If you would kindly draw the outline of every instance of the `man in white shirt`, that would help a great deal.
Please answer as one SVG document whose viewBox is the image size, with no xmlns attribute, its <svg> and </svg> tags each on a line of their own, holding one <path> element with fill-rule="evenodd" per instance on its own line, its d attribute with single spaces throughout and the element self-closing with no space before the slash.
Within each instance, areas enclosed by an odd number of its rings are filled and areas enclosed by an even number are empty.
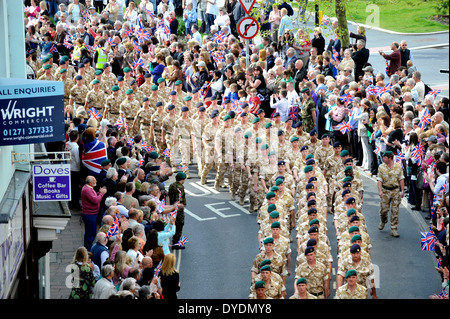
<svg viewBox="0 0 450 319">
<path fill-rule="evenodd" d="M 79 209 L 80 205 L 79 201 L 80 199 L 81 191 L 80 184 L 81 186 L 80 173 L 80 168 L 81 162 L 80 158 L 78 141 L 79 139 L 79 134 L 78 130 L 72 130 L 69 134 L 69 140 L 66 144 L 65 150 L 71 153 L 70 167 L 71 177 L 70 182 L 71 180 L 71 200 L 69 204 L 69 208 L 75 209 Z"/>
<path fill-rule="evenodd" d="M 197 24 L 193 24 L 191 28 L 192 35 L 191 38 L 199 43 L 199 45 L 202 45 L 202 36 L 198 30 L 199 28 Z"/>
<path fill-rule="evenodd" d="M 217 0 L 207 0 L 206 15 L 207 23 L 205 33 L 210 33 L 210 28 L 213 24 L 214 26 L 214 21 L 217 15 L 218 15 L 218 11 Z"/>
<path fill-rule="evenodd" d="M 415 83 L 415 87 L 414 87 L 418 94 L 418 101 L 420 104 L 423 100 L 425 95 L 425 85 L 421 80 L 421 73 L 417 71 L 418 72 L 414 72 L 412 78 L 414 79 Z"/>
<path fill-rule="evenodd" d="M 287 91 L 285 90 L 281 90 L 276 102 L 274 102 L 275 95 L 272 95 L 270 101 L 270 106 L 272 109 L 276 109 L 276 112 L 280 113 L 280 118 L 282 122 L 284 122 L 288 119 L 289 115 L 288 113 L 289 109 L 289 102 L 287 98 Z"/>
<path fill-rule="evenodd" d="M 288 107 L 297 106 L 299 105 L 298 99 L 299 101 L 299 96 L 296 90 L 295 91 L 295 86 L 294 82 L 289 81 L 286 86 L 287 92 L 287 99 L 289 103 Z"/>
</svg>

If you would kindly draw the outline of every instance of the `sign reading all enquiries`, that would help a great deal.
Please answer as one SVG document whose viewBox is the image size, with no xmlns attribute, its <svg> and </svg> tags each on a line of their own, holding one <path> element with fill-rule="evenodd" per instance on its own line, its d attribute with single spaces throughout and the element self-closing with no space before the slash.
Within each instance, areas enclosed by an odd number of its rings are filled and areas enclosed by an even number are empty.
<svg viewBox="0 0 450 319">
<path fill-rule="evenodd" d="M 0 146 L 7 145 L 32 144 L 59 141 L 63 141 L 65 137 L 64 114 L 64 89 L 63 82 L 30 80 L 20 79 L 10 79 L 2 78 L 0 81 Z"/>
</svg>

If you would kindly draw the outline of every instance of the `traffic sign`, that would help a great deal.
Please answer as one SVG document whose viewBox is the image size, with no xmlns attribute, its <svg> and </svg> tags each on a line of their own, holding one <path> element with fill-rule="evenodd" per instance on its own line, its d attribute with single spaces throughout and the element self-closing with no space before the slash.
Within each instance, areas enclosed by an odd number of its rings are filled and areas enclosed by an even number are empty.
<svg viewBox="0 0 450 319">
<path fill-rule="evenodd" d="M 253 38 L 258 34 L 259 30 L 259 24 L 255 18 L 251 17 L 246 17 L 242 19 L 241 19 L 239 23 L 238 24 L 238 32 L 240 36 L 244 39 L 249 40 Z"/>
<path fill-rule="evenodd" d="M 256 0 L 239 0 L 239 1 L 243 8 L 246 14 L 249 15 L 253 7 L 256 2 Z"/>
</svg>

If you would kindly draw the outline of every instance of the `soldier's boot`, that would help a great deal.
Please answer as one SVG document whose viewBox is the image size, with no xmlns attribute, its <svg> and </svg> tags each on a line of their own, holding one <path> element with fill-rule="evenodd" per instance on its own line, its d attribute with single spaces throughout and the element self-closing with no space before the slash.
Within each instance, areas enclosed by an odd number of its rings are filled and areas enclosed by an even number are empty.
<svg viewBox="0 0 450 319">
<path fill-rule="evenodd" d="M 399 235 L 397 231 L 397 229 L 391 229 L 391 231 L 390 235 L 394 237 L 399 237 Z"/>
<path fill-rule="evenodd" d="M 201 177 L 200 181 L 201 185 L 205 185 L 206 183 L 206 176 L 205 175 L 201 175 Z"/>
<path fill-rule="evenodd" d="M 242 207 L 244 205 L 245 199 L 246 198 L 240 197 L 239 203 Z"/>
<path fill-rule="evenodd" d="M 380 222 L 379 227 L 378 226 L 379 230 L 383 230 L 385 225 L 385 223 L 384 222 Z"/>
</svg>

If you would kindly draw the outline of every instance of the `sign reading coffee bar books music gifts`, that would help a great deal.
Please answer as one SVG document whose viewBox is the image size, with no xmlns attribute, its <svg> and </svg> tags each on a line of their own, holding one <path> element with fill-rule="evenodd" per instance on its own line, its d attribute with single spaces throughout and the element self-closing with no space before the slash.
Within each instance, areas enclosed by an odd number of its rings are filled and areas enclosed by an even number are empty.
<svg viewBox="0 0 450 319">
<path fill-rule="evenodd" d="M 57 141 L 63 141 L 65 136 L 64 115 L 64 89 L 63 82 L 20 79 L 0 78 L 0 146 L 5 145 L 13 145 L 43 143 Z"/>
<path fill-rule="evenodd" d="M 34 201 L 71 201 L 70 175 L 70 164 L 45 164 L 39 165 L 33 165 L 33 185 Z"/>
</svg>

